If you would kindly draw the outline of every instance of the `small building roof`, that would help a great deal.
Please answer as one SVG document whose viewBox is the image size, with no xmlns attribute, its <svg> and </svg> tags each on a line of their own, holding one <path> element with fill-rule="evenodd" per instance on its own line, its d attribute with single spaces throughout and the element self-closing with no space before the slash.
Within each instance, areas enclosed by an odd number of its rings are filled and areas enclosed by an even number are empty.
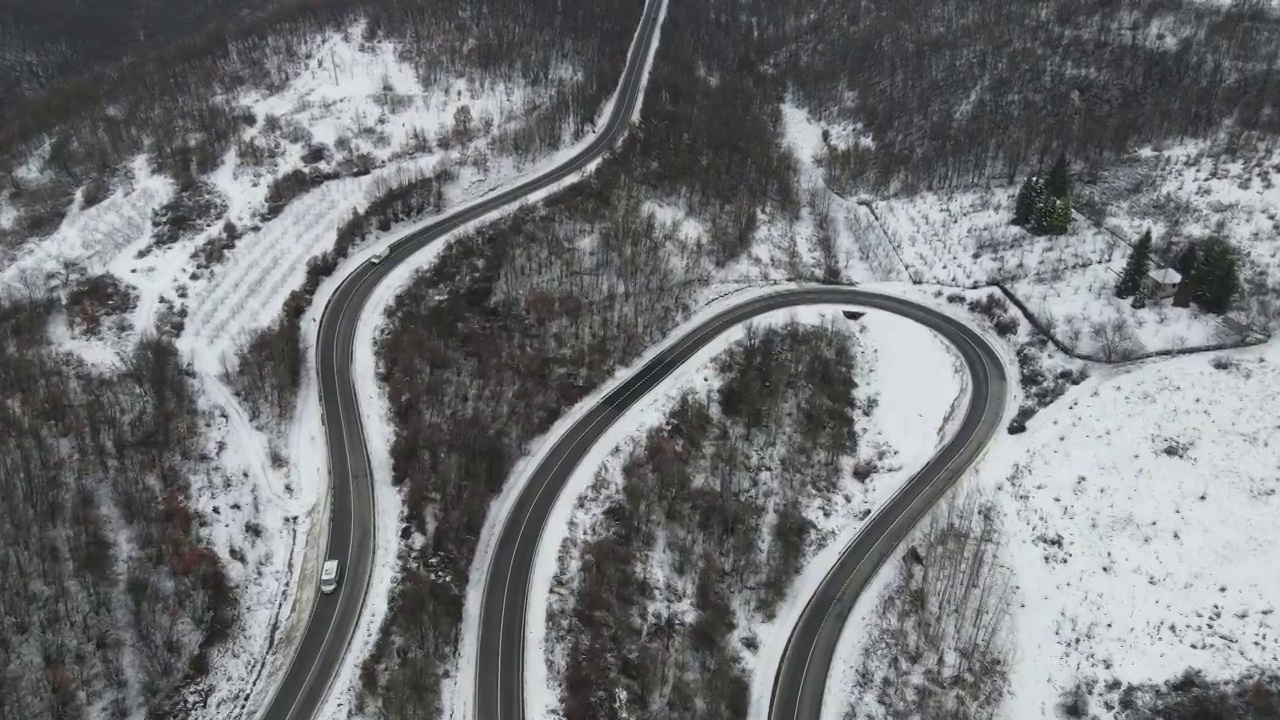
<svg viewBox="0 0 1280 720">
<path fill-rule="evenodd" d="M 1164 267 L 1152 269 L 1148 272 L 1148 276 L 1160 284 L 1169 285 L 1175 285 L 1181 282 L 1182 278 L 1180 274 L 1175 269 Z"/>
</svg>

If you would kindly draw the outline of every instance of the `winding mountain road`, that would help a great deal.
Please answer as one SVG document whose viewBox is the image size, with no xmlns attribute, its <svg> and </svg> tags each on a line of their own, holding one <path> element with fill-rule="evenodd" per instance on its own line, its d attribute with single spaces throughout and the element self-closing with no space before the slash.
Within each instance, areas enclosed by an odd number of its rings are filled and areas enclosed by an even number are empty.
<svg viewBox="0 0 1280 720">
<path fill-rule="evenodd" d="M 582 458 L 619 417 L 714 338 L 734 326 L 765 313 L 789 307 L 838 304 L 894 313 L 931 328 L 958 351 L 970 376 L 971 399 L 956 435 L 873 516 L 825 577 L 790 636 L 770 702 L 770 720 L 818 720 L 828 671 L 843 624 L 856 598 L 880 564 L 930 506 L 969 467 L 999 428 L 1005 407 L 1007 380 L 999 356 L 981 336 L 953 317 L 928 306 L 894 296 L 846 287 L 817 286 L 789 289 L 746 300 L 701 323 L 619 385 L 560 437 L 518 496 L 500 534 L 489 568 L 482 606 L 475 696 L 476 720 L 524 720 L 524 646 L 528 591 L 541 536 L 556 499 Z"/>
<path fill-rule="evenodd" d="M 657 36 L 663 0 L 648 0 L 632 43 L 614 105 L 598 135 L 566 161 L 540 175 L 496 193 L 394 243 L 383 262 L 362 264 L 344 279 L 323 310 L 319 323 L 316 358 L 322 408 L 324 414 L 331 480 L 328 546 L 324 557 L 340 560 L 343 574 L 336 593 L 317 596 L 303 636 L 286 671 L 262 717 L 266 720 L 311 720 L 319 715 L 363 611 L 373 563 L 375 518 L 370 464 L 352 373 L 353 347 L 357 323 L 372 292 L 389 273 L 419 250 L 465 225 L 510 207 L 573 176 L 604 155 L 621 138 L 643 95 L 645 73 Z"/>
<path fill-rule="evenodd" d="M 743 301 L 699 325 L 613 390 L 558 440 L 517 497 L 495 545 L 483 593 L 474 704 L 476 720 L 524 720 L 524 666 L 528 589 L 542 532 L 555 501 L 577 464 L 616 419 L 707 343 L 731 327 L 772 310 L 814 304 L 848 304 L 897 314 L 932 328 L 956 348 L 970 374 L 972 397 L 956 436 L 871 519 L 830 570 L 790 636 L 770 702 L 770 720 L 818 720 L 828 670 L 844 620 L 868 579 L 922 515 L 973 461 L 1000 426 L 1008 384 L 998 355 L 977 333 L 947 314 L 905 299 L 847 287 L 817 286 L 789 289 Z M 577 154 L 548 172 L 484 199 L 395 243 L 381 264 L 364 263 L 345 278 L 322 312 L 317 340 L 317 367 L 329 452 L 331 510 L 326 557 L 340 560 L 344 571 L 337 592 L 317 597 L 300 644 L 263 717 L 267 720 L 311 720 L 319 715 L 363 612 L 373 564 L 375 517 L 370 463 L 351 369 L 357 323 L 374 288 L 398 266 L 419 250 L 464 225 L 518 203 L 588 167 L 618 141 L 641 100 L 647 64 L 655 45 L 664 0 L 648 0 L 629 54 L 616 101 L 600 133 Z"/>
<path fill-rule="evenodd" d="M 922 517 L 967 470 L 1001 427 L 1008 393 L 1008 379 L 1000 357 L 988 342 L 966 325 L 927 306 L 901 301 L 881 307 L 931 328 L 957 351 L 969 375 L 971 394 L 967 409 L 954 436 L 867 521 L 823 578 L 791 632 L 774 682 L 769 707 L 769 720 L 819 720 L 826 682 L 840 634 L 854 604 L 874 574 Z M 855 300 L 858 305 L 876 307 L 864 300 Z"/>
</svg>

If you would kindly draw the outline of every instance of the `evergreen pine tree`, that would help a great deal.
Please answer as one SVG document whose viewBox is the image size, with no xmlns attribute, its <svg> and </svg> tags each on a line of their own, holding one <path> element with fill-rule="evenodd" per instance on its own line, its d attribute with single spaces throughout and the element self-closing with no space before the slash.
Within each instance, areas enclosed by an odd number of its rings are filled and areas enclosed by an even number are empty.
<svg viewBox="0 0 1280 720">
<path fill-rule="evenodd" d="M 1056 199 L 1069 197 L 1071 189 L 1070 184 L 1070 168 L 1065 154 L 1060 154 L 1051 169 L 1044 183 L 1045 190 L 1049 197 Z"/>
<path fill-rule="evenodd" d="M 1192 273 L 1194 297 L 1198 305 L 1207 311 L 1219 314 L 1225 313 L 1230 307 L 1232 300 L 1239 290 L 1238 268 L 1234 249 L 1222 238 L 1215 236 L 1208 239 L 1199 255 Z"/>
<path fill-rule="evenodd" d="M 1192 277 L 1194 269 L 1196 265 L 1199 251 L 1199 245 L 1194 241 L 1190 241 L 1183 247 L 1175 261 L 1173 267 L 1185 280 L 1189 281 Z"/>
<path fill-rule="evenodd" d="M 1051 218 L 1047 233 L 1059 235 L 1069 233 L 1072 217 L 1072 203 L 1069 196 L 1062 196 L 1048 200 L 1052 207 Z"/>
<path fill-rule="evenodd" d="M 1133 247 L 1127 261 L 1124 269 L 1115 289 L 1116 297 L 1123 298 L 1134 296 L 1141 291 L 1141 284 L 1150 269 L 1151 259 L 1152 237 L 1150 230 L 1147 230 Z"/>
<path fill-rule="evenodd" d="M 1043 196 L 1041 179 L 1033 175 L 1027 177 L 1019 190 L 1015 203 L 1012 224 L 1016 226 L 1027 226 L 1031 222 L 1037 202 L 1037 196 Z"/>
<path fill-rule="evenodd" d="M 1173 296 L 1172 304 L 1176 307 L 1183 308 L 1189 308 L 1192 302 L 1193 296 L 1193 287 L 1189 278 L 1184 276 L 1182 280 L 1177 287 Z"/>
<path fill-rule="evenodd" d="M 1196 279 L 1194 271 L 1199 254 L 1199 246 L 1195 240 L 1186 243 L 1179 252 L 1172 266 L 1180 275 L 1182 279 L 1174 294 L 1172 303 L 1175 307 L 1190 308 L 1196 293 Z"/>
<path fill-rule="evenodd" d="M 1065 155 L 1060 155 L 1046 177 L 1029 176 L 1019 191 L 1015 204 L 1013 224 L 1023 226 L 1035 234 L 1064 234 L 1069 231 L 1072 215 L 1069 168 Z"/>
<path fill-rule="evenodd" d="M 1059 235 L 1068 232 L 1071 220 L 1071 204 L 1069 198 L 1053 198 L 1042 194 L 1036 201 L 1031 220 L 1028 224 L 1028 229 L 1037 234 L 1050 234 Z"/>
</svg>

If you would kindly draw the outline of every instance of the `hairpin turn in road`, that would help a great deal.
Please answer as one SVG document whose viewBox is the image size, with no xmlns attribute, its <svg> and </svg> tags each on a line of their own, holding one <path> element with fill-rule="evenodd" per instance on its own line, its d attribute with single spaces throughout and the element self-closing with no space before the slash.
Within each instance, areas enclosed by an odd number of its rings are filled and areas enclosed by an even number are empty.
<svg viewBox="0 0 1280 720">
<path fill-rule="evenodd" d="M 523 720 L 526 611 L 535 558 L 555 500 L 584 456 L 620 416 L 714 338 L 734 326 L 772 310 L 809 305 L 849 305 L 897 314 L 931 328 L 956 349 L 970 374 L 971 400 L 954 437 L 874 515 L 829 571 L 790 635 L 770 701 L 770 720 L 818 720 L 829 668 L 841 629 L 855 599 L 878 566 L 933 503 L 969 467 L 1001 425 L 1007 391 L 1005 369 L 994 349 L 968 326 L 939 310 L 899 297 L 847 287 L 815 286 L 790 289 L 746 300 L 699 324 L 611 391 L 558 439 L 518 495 L 499 535 L 489 567 L 481 611 L 475 698 L 475 720 Z"/>
</svg>

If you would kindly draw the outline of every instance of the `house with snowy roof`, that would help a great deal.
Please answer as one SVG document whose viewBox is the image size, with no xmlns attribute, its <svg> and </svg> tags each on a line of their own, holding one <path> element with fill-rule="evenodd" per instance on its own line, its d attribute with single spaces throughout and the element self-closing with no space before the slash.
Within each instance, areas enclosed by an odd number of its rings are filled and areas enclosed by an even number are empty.
<svg viewBox="0 0 1280 720">
<path fill-rule="evenodd" d="M 1164 267 L 1151 269 L 1144 278 L 1142 282 L 1142 289 L 1144 297 L 1150 300 L 1157 301 L 1173 296 L 1182 281 L 1182 274 L 1171 268 Z"/>
</svg>

